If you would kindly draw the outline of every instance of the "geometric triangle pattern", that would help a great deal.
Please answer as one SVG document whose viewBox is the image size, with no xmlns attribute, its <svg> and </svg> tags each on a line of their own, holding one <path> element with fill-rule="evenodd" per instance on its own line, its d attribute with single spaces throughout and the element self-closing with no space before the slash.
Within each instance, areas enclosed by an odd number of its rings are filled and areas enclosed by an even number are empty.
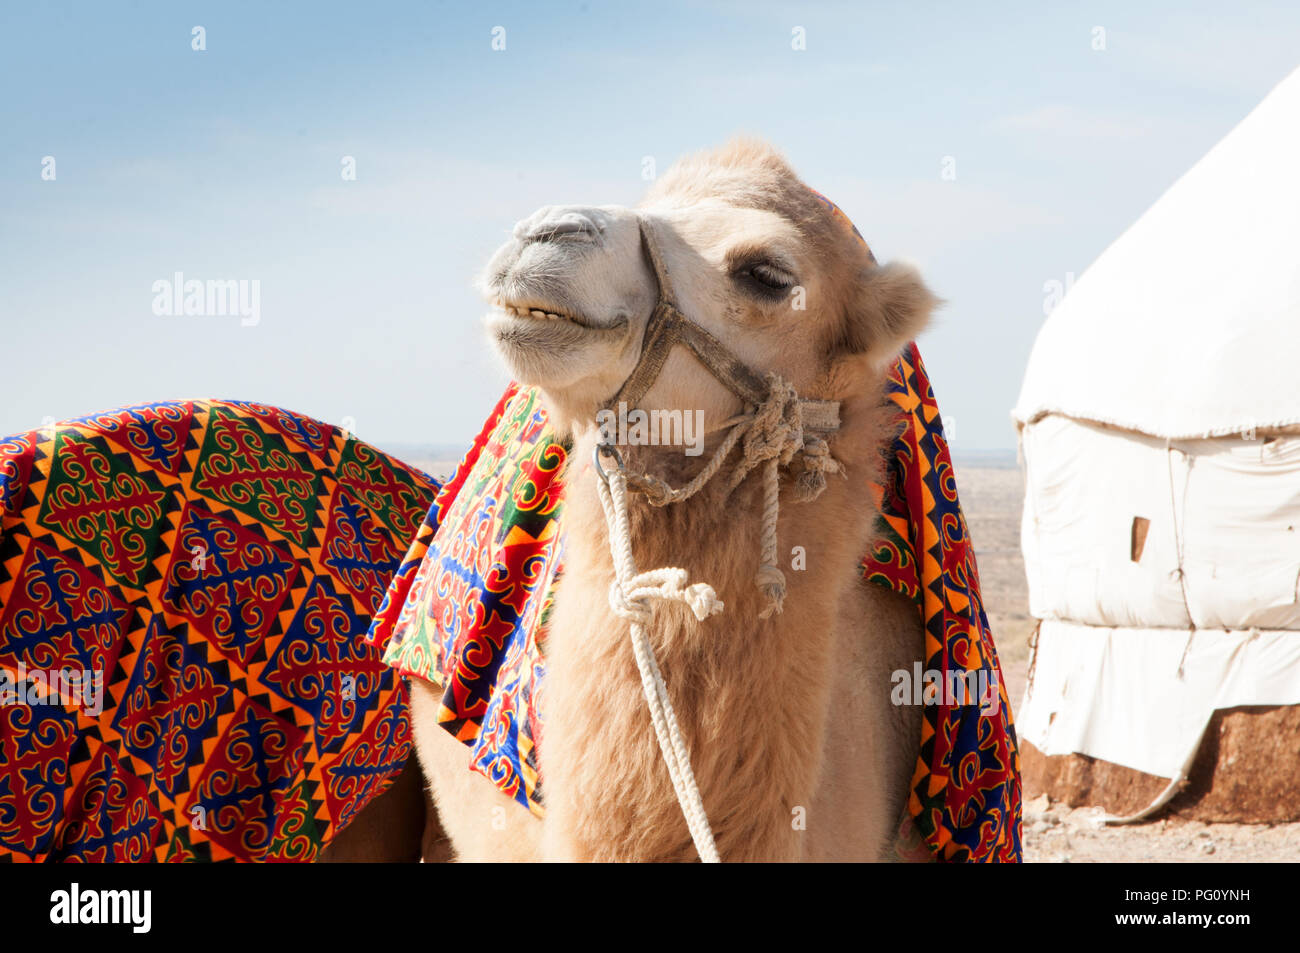
<svg viewBox="0 0 1300 953">
<path fill-rule="evenodd" d="M 566 459 L 566 448 L 551 435 L 538 392 L 511 384 L 453 476 L 442 486 L 372 626 L 369 638 L 386 649 L 384 660 L 402 674 L 426 679 L 443 691 L 437 718 L 441 726 L 470 747 L 470 768 L 488 777 L 510 798 L 540 817 L 543 811 L 535 741 L 540 737 L 539 700 L 545 666 L 540 651 L 549 594 L 559 566 L 560 480 Z"/>
<path fill-rule="evenodd" d="M 958 498 L 955 474 L 937 403 L 917 347 L 912 342 L 891 369 L 886 390 L 901 413 L 884 481 L 871 489 L 881 512 L 877 547 L 862 560 L 865 578 L 914 599 L 925 628 L 925 672 L 940 674 L 939 684 L 974 684 L 998 690 L 998 704 L 972 695 L 961 699 L 940 691 L 923 706 L 922 738 L 908 801 L 908 814 L 920 837 L 938 860 L 953 862 L 1018 862 L 1022 859 L 1020 759 L 1012 714 L 989 623 L 982 602 L 974 546 Z"/>
<path fill-rule="evenodd" d="M 277 408 L 242 401 L 159 402 L 89 416 L 0 440 L 0 861 L 308 861 L 401 771 L 411 748 L 404 687 L 364 635 L 439 486 L 434 480 L 329 425 Z"/>
</svg>

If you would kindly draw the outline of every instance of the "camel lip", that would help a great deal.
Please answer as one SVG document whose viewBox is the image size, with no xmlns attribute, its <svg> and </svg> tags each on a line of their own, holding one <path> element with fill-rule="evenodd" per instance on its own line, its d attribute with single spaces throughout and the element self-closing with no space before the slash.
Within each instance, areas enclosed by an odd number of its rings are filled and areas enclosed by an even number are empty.
<svg viewBox="0 0 1300 953">
<path fill-rule="evenodd" d="M 620 319 L 610 323 L 598 323 L 563 310 L 554 308 L 545 303 L 534 300 L 508 300 L 498 296 L 491 299 L 492 306 L 507 317 L 522 321 L 537 322 L 556 321 L 575 325 L 587 330 L 598 331 L 612 330 L 626 324 L 625 320 Z"/>
</svg>

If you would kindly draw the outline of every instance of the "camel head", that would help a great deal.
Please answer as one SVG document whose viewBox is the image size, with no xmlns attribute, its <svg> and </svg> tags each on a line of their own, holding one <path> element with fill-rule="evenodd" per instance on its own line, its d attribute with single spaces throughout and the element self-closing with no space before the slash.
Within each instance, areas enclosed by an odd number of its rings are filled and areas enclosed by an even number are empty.
<svg viewBox="0 0 1300 953">
<path fill-rule="evenodd" d="M 774 371 L 793 384 L 802 396 L 842 400 L 875 384 L 903 345 L 922 330 L 936 301 L 911 266 L 878 264 L 846 219 L 800 181 L 781 156 L 765 144 L 741 141 L 681 160 L 661 177 L 638 207 L 565 205 L 543 207 L 515 225 L 512 238 L 490 260 L 480 285 L 493 308 L 488 318 L 489 337 L 514 377 L 541 390 L 554 423 L 575 429 L 592 422 L 637 366 L 645 328 L 660 294 L 642 243 L 642 223 L 650 229 L 667 272 L 676 306 L 758 374 Z M 740 401 L 684 347 L 675 347 L 639 406 L 697 411 L 711 427 L 740 411 Z"/>
</svg>

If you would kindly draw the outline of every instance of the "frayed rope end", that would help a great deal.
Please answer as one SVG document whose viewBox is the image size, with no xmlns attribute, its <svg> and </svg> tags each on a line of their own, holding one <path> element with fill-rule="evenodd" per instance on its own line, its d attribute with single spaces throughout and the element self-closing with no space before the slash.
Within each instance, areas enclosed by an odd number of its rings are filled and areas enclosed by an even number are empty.
<svg viewBox="0 0 1300 953">
<path fill-rule="evenodd" d="M 760 567 L 755 582 L 761 592 L 768 602 L 767 607 L 758 614 L 760 618 L 765 619 L 783 611 L 783 604 L 786 592 L 786 580 L 783 572 L 774 565 L 767 564 Z"/>
</svg>

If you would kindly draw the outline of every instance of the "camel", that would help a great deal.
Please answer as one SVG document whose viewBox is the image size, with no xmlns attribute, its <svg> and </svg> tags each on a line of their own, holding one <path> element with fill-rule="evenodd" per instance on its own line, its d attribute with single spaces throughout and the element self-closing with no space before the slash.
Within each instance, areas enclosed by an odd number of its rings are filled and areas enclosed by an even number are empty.
<svg viewBox="0 0 1300 953">
<path fill-rule="evenodd" d="M 921 709 L 890 703 L 890 674 L 923 658 L 922 626 L 914 604 L 862 579 L 859 562 L 871 544 L 876 515 L 867 486 L 881 471 L 892 419 L 884 398 L 885 372 L 902 347 L 924 328 L 937 302 L 912 266 L 880 263 L 774 150 L 760 142 L 738 141 L 682 160 L 656 182 L 638 207 L 546 206 L 523 220 L 490 262 L 480 284 L 492 308 L 485 325 L 495 350 L 516 380 L 539 389 L 551 422 L 573 439 L 565 481 L 565 564 L 544 647 L 548 680 L 539 760 L 545 784 L 545 817 L 534 818 L 468 767 L 468 749 L 437 724 L 438 689 L 413 678 L 411 710 L 416 750 L 451 851 L 458 860 L 691 861 L 698 857 L 655 738 L 629 642 L 629 623 L 608 604 L 614 569 L 592 459 L 601 432 L 595 420 L 636 368 L 659 287 L 642 251 L 641 226 L 651 227 L 679 309 L 754 372 L 777 374 L 803 397 L 839 402 L 841 424 L 826 445 L 844 470 L 811 502 L 794 502 L 791 473 L 782 473 L 777 528 L 786 591 L 779 613 L 755 581 L 764 490 L 757 469 L 729 493 L 725 479 L 711 480 L 692 498 L 660 507 L 631 496 L 630 531 L 637 567 L 676 566 L 713 587 L 726 610 L 701 621 L 680 604 L 654 603 L 648 628 L 723 861 L 891 860 L 921 737 Z M 636 406 L 700 414 L 710 428 L 740 414 L 743 402 L 685 347 L 675 347 Z M 702 458 L 670 446 L 620 446 L 628 471 L 649 473 L 678 486 L 690 479 L 725 435 L 709 432 Z M 791 564 L 796 546 L 806 555 L 805 569 Z"/>
</svg>

